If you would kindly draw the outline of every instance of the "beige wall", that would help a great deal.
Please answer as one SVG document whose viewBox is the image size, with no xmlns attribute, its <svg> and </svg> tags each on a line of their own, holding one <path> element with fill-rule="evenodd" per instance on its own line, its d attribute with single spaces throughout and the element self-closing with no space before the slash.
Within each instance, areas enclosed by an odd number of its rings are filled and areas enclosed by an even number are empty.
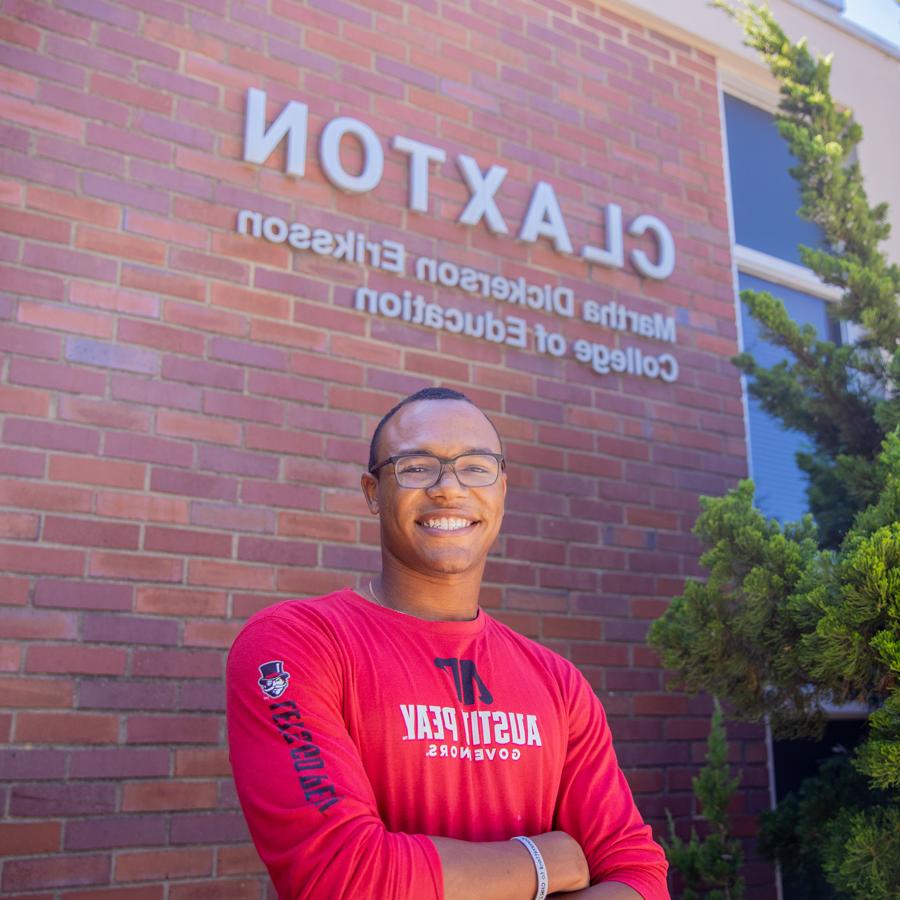
<svg viewBox="0 0 900 900">
<path fill-rule="evenodd" d="M 806 36 L 812 51 L 817 54 L 833 52 L 832 89 L 835 98 L 852 109 L 865 134 L 858 152 L 870 203 L 888 201 L 893 232 L 884 247 L 893 261 L 900 262 L 900 174 L 897 163 L 897 150 L 900 140 L 900 52 L 882 44 L 844 20 L 828 5 L 817 0 L 769 0 L 769 5 L 787 34 L 794 39 Z M 615 0 L 608 5 L 625 15 L 631 15 L 643 21 L 655 20 L 662 30 L 684 38 L 700 39 L 707 50 L 719 59 L 724 83 L 730 87 L 737 79 L 761 101 L 768 97 L 771 104 L 777 103 L 777 87 L 754 51 L 742 45 L 740 28 L 721 11 L 711 7 L 707 0 Z"/>
</svg>

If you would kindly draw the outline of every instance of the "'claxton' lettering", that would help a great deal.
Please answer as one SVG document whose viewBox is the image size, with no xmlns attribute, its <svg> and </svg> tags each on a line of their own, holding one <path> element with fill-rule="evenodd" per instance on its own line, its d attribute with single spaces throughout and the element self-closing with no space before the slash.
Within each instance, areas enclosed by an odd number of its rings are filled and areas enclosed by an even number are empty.
<svg viewBox="0 0 900 900">
<path fill-rule="evenodd" d="M 356 118 L 339 116 L 326 123 L 319 138 L 318 157 L 323 174 L 335 187 L 351 193 L 367 193 L 379 186 L 384 170 L 384 152 L 381 141 L 371 127 Z M 281 142 L 286 139 L 285 173 L 300 177 L 305 174 L 308 131 L 308 106 L 300 101 L 290 100 L 266 129 L 266 92 L 250 87 L 247 94 L 243 159 L 262 165 Z M 490 233 L 508 235 L 509 228 L 495 198 L 509 170 L 493 163 L 485 171 L 473 157 L 459 153 L 456 158 L 457 170 L 470 195 L 456 222 L 473 227 L 483 221 Z M 529 203 L 520 225 L 516 239 L 527 243 L 547 238 L 558 253 L 572 255 L 575 251 L 553 186 L 540 180 L 533 187 Z M 663 280 L 673 273 L 676 257 L 673 237 L 667 226 L 655 215 L 639 214 L 628 226 L 628 235 L 639 238 L 649 232 L 656 245 L 655 261 L 642 249 L 635 247 L 629 253 L 630 262 L 642 276 Z M 409 209 L 423 213 L 428 211 L 430 165 L 446 162 L 446 150 L 396 134 L 389 143 L 392 149 L 408 158 Z M 585 262 L 615 268 L 624 268 L 625 260 L 622 207 L 611 203 L 605 207 L 603 229 L 607 246 L 582 245 L 579 255 Z M 347 136 L 356 139 L 361 151 L 360 172 L 354 175 L 344 168 L 340 154 L 341 141 Z"/>
</svg>

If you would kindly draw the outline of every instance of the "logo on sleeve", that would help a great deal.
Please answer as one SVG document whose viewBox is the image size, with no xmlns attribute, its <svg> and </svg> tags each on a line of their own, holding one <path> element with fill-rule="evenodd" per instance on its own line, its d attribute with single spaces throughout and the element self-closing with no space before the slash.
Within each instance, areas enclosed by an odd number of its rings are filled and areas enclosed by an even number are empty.
<svg viewBox="0 0 900 900">
<path fill-rule="evenodd" d="M 280 660 L 265 663 L 259 667 L 261 677 L 258 679 L 258 683 L 265 697 L 272 698 L 279 698 L 287 690 L 290 673 L 284 670 L 284 663 Z"/>
</svg>

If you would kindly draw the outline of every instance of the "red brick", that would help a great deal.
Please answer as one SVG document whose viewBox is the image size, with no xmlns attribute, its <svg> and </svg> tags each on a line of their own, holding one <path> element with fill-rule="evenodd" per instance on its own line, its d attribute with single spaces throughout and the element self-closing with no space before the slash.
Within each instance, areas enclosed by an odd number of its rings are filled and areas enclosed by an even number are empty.
<svg viewBox="0 0 900 900">
<path fill-rule="evenodd" d="M 251 844 L 246 846 L 220 847 L 217 851 L 217 871 L 222 875 L 247 874 L 264 874 L 266 870 L 254 846 Z"/>
<path fill-rule="evenodd" d="M 107 883 L 110 871 L 110 855 L 73 856 L 69 855 L 55 857 L 45 855 L 31 859 L 10 860 L 6 862 L 3 869 L 2 886 L 4 893 L 19 890 L 33 890 L 49 887 L 61 887 L 83 885 L 97 885 Z"/>
<path fill-rule="evenodd" d="M 156 433 L 167 436 L 234 445 L 239 445 L 241 441 L 241 427 L 238 423 L 216 420 L 206 416 L 160 410 L 157 415 Z"/>
<path fill-rule="evenodd" d="M 121 285 L 165 296 L 176 296 L 195 301 L 204 301 L 206 294 L 206 284 L 204 280 L 199 278 L 192 278 L 184 274 L 130 265 L 122 265 Z"/>
<path fill-rule="evenodd" d="M 283 541 L 245 536 L 240 536 L 238 546 L 238 559 L 250 561 L 267 562 L 275 564 L 305 566 L 315 565 L 317 558 L 317 549 L 315 544 L 295 541 Z"/>
<path fill-rule="evenodd" d="M 102 890 L 93 889 L 88 891 L 67 891 L 62 894 L 63 900 L 163 900 L 165 886 L 160 884 L 129 888 L 106 888 Z"/>
<path fill-rule="evenodd" d="M 243 390 L 245 375 L 244 370 L 236 366 L 221 365 L 202 361 L 177 357 L 165 357 L 163 361 L 162 372 L 164 378 L 187 383 L 211 386 L 239 391 Z"/>
<path fill-rule="evenodd" d="M 250 499 L 247 491 L 252 482 L 245 481 L 242 487 L 242 504 L 205 503 L 195 500 L 191 505 L 191 523 L 201 526 L 214 527 L 236 532 L 275 533 L 275 517 L 272 510 L 261 507 L 252 507 L 245 504 L 258 501 Z"/>
<path fill-rule="evenodd" d="M 95 72 L 91 75 L 90 84 L 91 92 L 111 99 L 120 101 L 130 106 L 137 106 L 165 114 L 171 113 L 173 100 L 172 96 L 165 93 L 124 82 L 101 73 Z M 121 48 L 115 48 L 120 52 Z"/>
<path fill-rule="evenodd" d="M 229 648 L 235 639 L 242 623 L 232 621 L 227 622 L 190 621 L 185 623 L 183 642 L 185 646 Z"/>
<path fill-rule="evenodd" d="M 208 809 L 215 808 L 217 804 L 217 790 L 215 782 L 183 782 L 148 781 L 123 785 L 122 794 L 122 810 L 128 812 L 163 811 L 193 809 Z"/>
<path fill-rule="evenodd" d="M 648 694 L 634 697 L 634 715 L 649 715 L 678 716 L 685 715 L 688 710 L 688 701 L 685 696 L 673 694 Z"/>
<path fill-rule="evenodd" d="M 50 407 L 50 395 L 42 391 L 24 389 L 6 386 L 0 386 L 0 412 L 43 418 L 48 415 Z"/>
<path fill-rule="evenodd" d="M 0 537 L 5 538 L 23 540 L 34 540 L 38 537 L 39 523 L 39 516 L 25 513 L 0 513 Z"/>
<path fill-rule="evenodd" d="M 117 716 L 82 713 L 46 713 L 18 712 L 15 724 L 14 739 L 18 742 L 33 742 L 41 745 L 54 744 L 114 744 L 118 738 L 119 724 Z"/>
<path fill-rule="evenodd" d="M 232 541 L 231 535 L 204 532 L 193 529 L 189 530 L 148 526 L 145 530 L 144 549 L 175 553 L 193 556 L 208 556 L 231 557 Z"/>
<path fill-rule="evenodd" d="M 283 420 L 283 404 L 275 401 L 261 399 L 254 397 L 206 391 L 203 400 L 203 411 L 209 414 L 253 421 L 266 422 L 272 424 L 280 424 Z"/>
<path fill-rule="evenodd" d="M 137 210 L 126 210 L 125 225 L 127 230 L 165 241 L 186 244 L 201 248 L 206 247 L 207 237 L 206 230 L 197 226 L 164 218 L 148 215 Z"/>
<path fill-rule="evenodd" d="M 0 688 L 3 698 L 3 705 L 7 707 L 28 708 L 71 708 L 74 703 L 74 682 L 55 679 L 37 679 L 33 678 L 23 679 L 18 676 L 14 678 L 0 677 Z"/>
<path fill-rule="evenodd" d="M 189 520 L 188 505 L 186 501 L 174 498 L 109 492 L 98 492 L 97 497 L 97 513 L 106 516 L 149 521 L 154 521 L 173 524 L 183 524 Z"/>
<path fill-rule="evenodd" d="M 84 609 L 117 610 L 131 609 L 133 590 L 132 585 L 124 585 L 76 580 L 39 579 L 35 591 L 35 606 Z"/>
<path fill-rule="evenodd" d="M 84 519 L 74 519 L 51 516 L 45 516 L 43 538 L 46 542 L 78 545 L 107 547 L 121 549 L 137 549 L 139 544 L 139 526 Z"/>
<path fill-rule="evenodd" d="M 172 885 L 169 895 L 172 900 L 257 900 L 260 896 L 260 884 L 254 879 L 227 879 L 219 877 L 214 884 L 209 882 L 185 883 Z"/>
<path fill-rule="evenodd" d="M 80 117 L 55 109 L 32 103 L 8 95 L 0 99 L 0 114 L 6 119 L 40 131 L 47 131 L 81 142 L 84 134 L 84 120 Z"/>
<path fill-rule="evenodd" d="M 169 775 L 169 753 L 166 749 L 116 748 L 92 748 L 88 750 L 74 750 L 70 752 L 69 777 L 74 778 L 112 778 L 157 777 Z"/>
<path fill-rule="evenodd" d="M 42 304 L 19 300 L 17 320 L 22 324 L 103 338 L 112 337 L 112 321 L 107 315 L 64 308 L 54 305 Z"/>
<path fill-rule="evenodd" d="M 20 544 L 0 544 L 0 568 L 10 572 L 24 572 L 38 574 L 61 575 L 82 575 L 84 571 L 85 555 L 82 551 L 27 546 Z"/>
<path fill-rule="evenodd" d="M 109 553 L 96 551 L 91 553 L 88 568 L 89 574 L 93 576 L 119 578 L 124 580 L 178 582 L 182 577 L 182 563 L 179 559 L 141 554 Z"/>
<path fill-rule="evenodd" d="M 8 448 L 0 448 L 0 474 L 20 476 L 26 478 L 42 478 L 45 472 L 45 466 L 46 454 Z"/>
<path fill-rule="evenodd" d="M 357 540 L 357 521 L 353 519 L 338 518 L 333 516 L 324 516 L 305 513 L 280 513 L 278 519 L 278 534 L 286 536 L 299 536 L 327 540 L 347 541 L 352 542 Z"/>
<path fill-rule="evenodd" d="M 0 605 L 9 606 L 24 606 L 27 604 L 30 590 L 30 579 L 10 576 L 0 575 Z"/>
<path fill-rule="evenodd" d="M 177 849 L 161 849 L 151 851 L 117 853 L 115 864 L 115 878 L 117 882 L 140 881 L 163 878 L 167 881 L 195 876 L 212 875 L 213 850 Z"/>
<path fill-rule="evenodd" d="M 214 333 L 239 337 L 245 337 L 249 332 L 249 323 L 245 317 L 189 303 L 177 303 L 173 301 L 166 301 L 164 308 L 164 319 L 168 322 L 188 328 L 210 333 Z"/>
<path fill-rule="evenodd" d="M 82 683 L 79 693 L 79 707 L 85 709 L 117 710 L 168 711 L 176 705 L 176 695 L 172 685 L 159 682 L 124 679 L 105 681 L 90 679 Z"/>
<path fill-rule="evenodd" d="M 143 489 L 145 478 L 146 466 L 136 463 L 128 463 L 109 460 L 92 460 L 79 456 L 50 455 L 48 475 L 50 480 L 135 489 Z"/>
<path fill-rule="evenodd" d="M 200 334 L 151 322 L 126 319 L 119 319 L 117 337 L 121 341 L 192 356 L 202 356 L 204 352 L 205 337 Z"/>
<path fill-rule="evenodd" d="M 117 375 L 112 377 L 112 396 L 118 399 L 134 403 L 196 410 L 200 408 L 201 393 L 199 389 L 187 388 L 183 385 L 164 382 L 158 380 L 124 375 Z"/>
<path fill-rule="evenodd" d="M 158 318 L 160 311 L 159 299 L 150 295 L 94 283 L 85 283 L 75 280 L 70 283 L 69 300 L 73 303 L 82 306 L 145 317 Z"/>
<path fill-rule="evenodd" d="M 53 422 L 7 417 L 4 424 L 3 433 L 4 440 L 14 444 L 22 444 L 32 447 L 41 447 L 65 450 L 96 455 L 99 450 L 99 434 L 89 429 Z"/>
<path fill-rule="evenodd" d="M 274 586 L 273 572 L 271 566 L 252 566 L 243 564 L 195 560 L 191 560 L 188 565 L 188 583 L 192 584 L 233 589 L 250 589 L 271 590 Z"/>
<path fill-rule="evenodd" d="M 216 716 L 184 715 L 163 715 L 130 715 L 127 722 L 127 739 L 129 743 L 165 744 L 188 743 L 218 744 L 221 740 L 220 725 L 220 718 Z"/>
<path fill-rule="evenodd" d="M 165 816 L 125 816 L 118 813 L 114 816 L 69 822 L 66 827 L 65 849 L 69 851 L 95 850 L 124 847 L 161 845 L 165 840 L 167 825 Z"/>
<path fill-rule="evenodd" d="M 238 484 L 236 479 L 158 468 L 153 468 L 151 475 L 150 487 L 153 491 L 186 495 L 186 496 L 225 500 L 236 500 Z"/>
<path fill-rule="evenodd" d="M 57 415 L 59 419 L 101 426 L 107 428 L 146 433 L 150 430 L 151 416 L 149 411 L 135 406 L 104 400 L 96 400 L 74 396 L 63 395 L 58 398 Z"/>
<path fill-rule="evenodd" d="M 55 644 L 53 645 L 29 645 L 27 653 L 26 672 L 100 675 L 105 674 L 124 675 L 127 658 L 127 651 L 123 649 L 103 648 Z"/>
<path fill-rule="evenodd" d="M 210 777 L 221 776 L 230 777 L 231 771 L 227 750 L 223 748 L 215 749 L 179 749 L 175 751 L 175 775 L 181 777 Z"/>
<path fill-rule="evenodd" d="M 27 199 L 28 207 L 51 213 L 58 216 L 89 222 L 97 226 L 108 228 L 116 228 L 119 224 L 121 215 L 119 209 L 114 205 L 75 196 L 43 186 L 33 184 L 28 186 Z"/>
<path fill-rule="evenodd" d="M 36 331 L 30 328 L 21 328 L 6 324 L 0 333 L 0 349 L 22 355 L 54 359 L 59 357 L 62 345 L 61 336 Z M 7 270 L 0 265 L 0 274 L 5 280 L 11 272 L 18 274 L 18 270 Z M 29 280 L 39 281 L 42 277 L 29 272 Z M 12 289 L 7 280 L 7 291 Z"/>
<path fill-rule="evenodd" d="M 4 638 L 63 640 L 76 638 L 78 631 L 77 617 L 73 614 L 48 612 L 31 610 L 10 610 L 0 610 L 0 635 Z"/>
<path fill-rule="evenodd" d="M 46 822 L 30 822 L 0 823 L 0 844 L 4 849 L 5 856 L 45 854 L 60 851 L 61 823 L 57 821 Z"/>
<path fill-rule="evenodd" d="M 238 812 L 232 813 L 214 812 L 212 813 L 186 813 L 174 815 L 172 820 L 171 843 L 175 845 L 183 844 L 210 843 L 220 844 L 236 842 L 247 842 L 249 835 L 242 814 Z"/>
<path fill-rule="evenodd" d="M 85 614 L 82 618 L 82 636 L 85 641 L 127 644 L 154 644 L 176 645 L 179 639 L 179 631 L 178 622 L 172 621 L 121 615 L 97 615 Z"/>
<path fill-rule="evenodd" d="M 224 592 L 205 591 L 194 589 L 138 588 L 135 606 L 136 611 L 151 614 L 178 616 L 200 615 L 215 616 L 224 615 L 226 608 L 226 596 Z"/>
<path fill-rule="evenodd" d="M 203 678 L 220 679 L 223 674 L 223 658 L 221 653 L 201 650 L 144 650 L 134 649 L 132 671 L 136 677 L 177 678 Z"/>
</svg>

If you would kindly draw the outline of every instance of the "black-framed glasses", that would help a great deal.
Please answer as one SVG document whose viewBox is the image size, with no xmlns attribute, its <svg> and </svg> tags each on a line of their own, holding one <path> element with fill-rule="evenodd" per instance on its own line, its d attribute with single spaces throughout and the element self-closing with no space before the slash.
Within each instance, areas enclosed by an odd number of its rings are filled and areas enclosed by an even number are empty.
<svg viewBox="0 0 900 900">
<path fill-rule="evenodd" d="M 426 453 L 392 455 L 369 470 L 372 475 L 387 465 L 393 464 L 396 480 L 399 486 L 407 488 L 429 489 L 440 481 L 445 467 L 449 467 L 454 473 L 461 486 L 469 487 L 487 487 L 494 484 L 505 467 L 505 460 L 501 453 L 463 453 L 451 458 L 446 458 Z"/>
</svg>

